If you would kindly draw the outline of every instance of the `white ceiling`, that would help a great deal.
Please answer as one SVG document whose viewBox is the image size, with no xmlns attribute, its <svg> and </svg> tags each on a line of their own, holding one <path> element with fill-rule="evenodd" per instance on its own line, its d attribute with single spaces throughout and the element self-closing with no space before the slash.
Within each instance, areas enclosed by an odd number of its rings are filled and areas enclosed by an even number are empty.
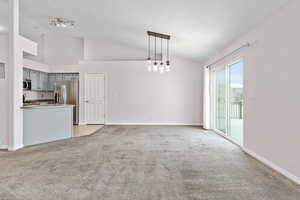
<svg viewBox="0 0 300 200">
<path fill-rule="evenodd" d="M 20 29 L 26 31 L 45 32 L 50 31 L 47 22 L 49 16 L 54 16 L 68 18 L 76 21 L 76 28 L 62 31 L 66 34 L 70 34 L 74 36 L 104 39 L 109 40 L 138 48 L 147 48 L 146 30 L 150 30 L 170 34 L 172 35 L 171 47 L 172 53 L 187 58 L 202 62 L 214 53 L 224 47 L 233 40 L 245 33 L 258 24 L 265 18 L 273 13 L 290 0 L 150 0 L 77 0 L 20 0 L 21 6 L 22 25 Z"/>
<path fill-rule="evenodd" d="M 0 0 L 0 34 L 6 32 L 7 32 L 8 26 L 7 28 L 8 22 L 8 0 Z"/>
</svg>

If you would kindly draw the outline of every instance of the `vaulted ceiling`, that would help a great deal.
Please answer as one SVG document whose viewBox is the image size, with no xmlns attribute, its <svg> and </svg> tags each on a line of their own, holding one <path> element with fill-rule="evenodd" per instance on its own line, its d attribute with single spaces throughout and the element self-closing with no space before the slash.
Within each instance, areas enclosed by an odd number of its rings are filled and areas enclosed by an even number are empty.
<svg viewBox="0 0 300 200">
<path fill-rule="evenodd" d="M 197 61 L 202 62 L 217 51 L 223 48 L 232 41 L 253 28 L 260 23 L 267 17 L 273 14 L 281 7 L 291 0 L 225 0 L 126 0 L 83 0 L 79 1 L 71 0 L 20 0 L 21 6 L 21 31 L 28 32 L 44 33 L 50 31 L 59 31 L 48 28 L 48 16 L 64 17 L 76 21 L 76 27 L 72 29 L 67 29 L 59 32 L 72 35 L 72 36 L 94 38 L 116 42 L 137 48 L 147 48 L 146 30 L 150 30 L 170 34 L 172 35 L 171 49 L 174 54 Z M 2 2 L 7 2 L 7 0 L 0 0 L 0 10 Z M 0 28 L 2 23 L 0 19 Z"/>
</svg>

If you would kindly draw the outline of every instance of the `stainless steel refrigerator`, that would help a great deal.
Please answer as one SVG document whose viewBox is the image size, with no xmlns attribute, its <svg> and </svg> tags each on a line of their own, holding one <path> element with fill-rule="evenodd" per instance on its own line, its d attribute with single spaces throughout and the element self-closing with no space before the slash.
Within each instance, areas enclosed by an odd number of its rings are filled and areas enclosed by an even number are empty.
<svg viewBox="0 0 300 200">
<path fill-rule="evenodd" d="M 73 116 L 73 122 L 74 124 L 78 124 L 79 122 L 79 81 L 77 80 L 66 80 L 62 81 L 56 81 L 55 84 L 55 89 L 54 93 L 55 95 L 55 99 L 56 103 L 61 104 L 65 104 L 74 105 Z"/>
</svg>

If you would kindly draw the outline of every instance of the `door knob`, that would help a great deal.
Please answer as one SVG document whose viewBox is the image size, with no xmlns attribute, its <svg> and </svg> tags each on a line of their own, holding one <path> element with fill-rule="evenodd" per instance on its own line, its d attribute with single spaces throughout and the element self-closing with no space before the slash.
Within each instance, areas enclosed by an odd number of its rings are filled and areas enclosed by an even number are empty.
<svg viewBox="0 0 300 200">
<path fill-rule="evenodd" d="M 89 101 L 87 100 L 84 102 L 89 103 Z"/>
</svg>

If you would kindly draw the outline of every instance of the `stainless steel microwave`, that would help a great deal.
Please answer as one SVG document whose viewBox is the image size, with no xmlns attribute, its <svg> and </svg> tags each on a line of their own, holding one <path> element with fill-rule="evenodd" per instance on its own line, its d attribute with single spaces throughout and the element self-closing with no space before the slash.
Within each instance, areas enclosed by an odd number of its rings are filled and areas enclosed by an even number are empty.
<svg viewBox="0 0 300 200">
<path fill-rule="evenodd" d="M 31 90 L 31 80 L 27 80 L 23 81 L 23 89 L 26 90 Z"/>
</svg>

